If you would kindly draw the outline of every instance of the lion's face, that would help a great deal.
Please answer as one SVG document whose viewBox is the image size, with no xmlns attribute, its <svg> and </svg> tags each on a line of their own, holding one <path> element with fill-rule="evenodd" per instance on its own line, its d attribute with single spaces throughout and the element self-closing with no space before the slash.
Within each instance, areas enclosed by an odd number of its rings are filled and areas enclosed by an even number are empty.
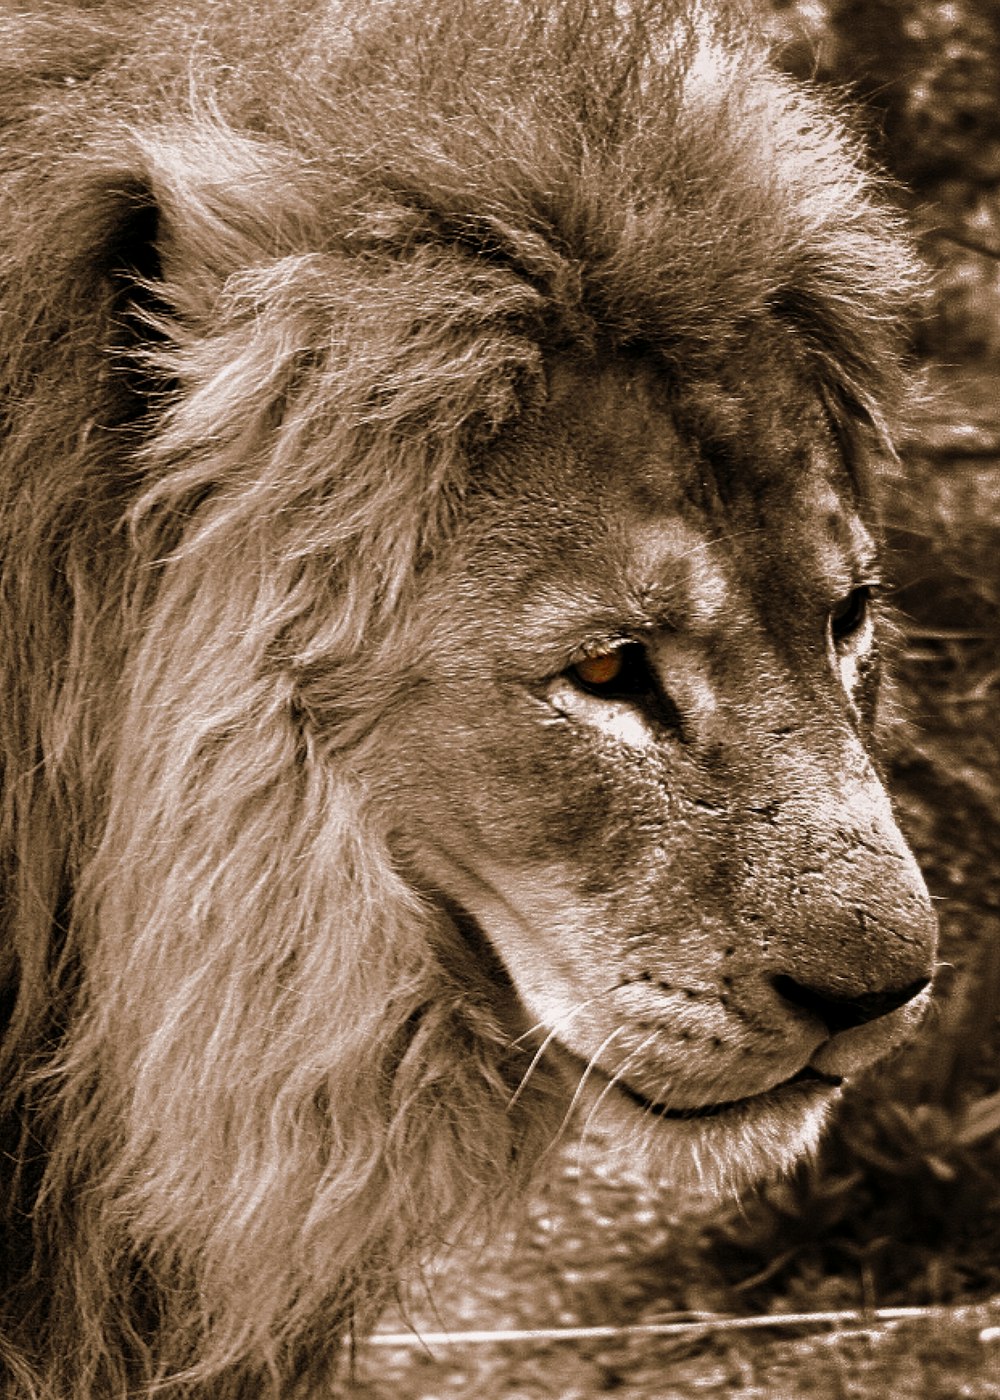
<svg viewBox="0 0 1000 1400">
<path fill-rule="evenodd" d="M 432 571 L 418 626 L 420 681 L 394 719 L 393 742 L 404 754 L 394 817 L 425 878 L 467 914 L 500 956 L 524 1010 L 512 1031 L 566 1066 L 576 1093 L 600 1120 L 612 1118 L 676 1176 L 686 1166 L 736 1177 L 793 1156 L 813 1139 L 841 1080 L 900 1042 L 921 1018 L 932 964 L 936 925 L 925 889 L 870 756 L 878 674 L 877 558 L 861 502 L 824 415 L 792 371 L 777 363 L 745 404 L 719 390 L 697 412 L 738 427 L 743 450 L 714 464 L 677 425 L 664 382 L 638 364 L 556 372 L 544 412 L 481 469 L 454 552 Z"/>
</svg>

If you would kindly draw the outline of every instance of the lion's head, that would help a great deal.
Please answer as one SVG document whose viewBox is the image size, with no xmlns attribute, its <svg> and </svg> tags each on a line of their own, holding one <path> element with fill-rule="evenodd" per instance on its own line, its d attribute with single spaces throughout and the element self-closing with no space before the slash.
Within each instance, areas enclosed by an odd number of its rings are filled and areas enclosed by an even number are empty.
<svg viewBox="0 0 1000 1400">
<path fill-rule="evenodd" d="M 333 1335 L 377 1306 L 407 1260 L 434 1249 L 517 1191 L 576 1106 L 664 1180 L 732 1187 L 809 1149 L 842 1081 L 906 1038 L 922 1012 L 934 954 L 934 917 L 877 770 L 882 579 L 872 489 L 900 382 L 895 329 L 915 282 L 907 249 L 836 122 L 732 27 L 675 3 L 525 1 L 280 7 L 225 0 L 192 25 L 190 6 L 59 8 L 2 22 L 12 96 L 4 181 L 4 444 L 0 504 L 4 649 L 2 861 L 8 934 L 2 954 L 7 1182 L 3 1355 L 25 1397 L 117 1397 L 178 1376 L 183 1395 L 292 1394 L 326 1374 Z"/>
<path fill-rule="evenodd" d="M 498 953 L 516 994 L 521 1033 L 543 1061 L 558 1063 L 592 1114 L 615 1122 L 627 1151 L 671 1176 L 736 1182 L 791 1159 L 812 1141 L 841 1081 L 904 1039 L 923 1013 L 935 928 L 926 893 L 871 757 L 877 702 L 880 574 L 876 538 L 850 465 L 779 334 L 769 346 L 756 335 L 752 356 L 730 355 L 730 387 L 699 405 L 700 424 L 727 446 L 712 454 L 692 428 L 671 377 L 646 358 L 570 357 L 552 367 L 543 401 L 480 468 L 454 549 L 428 567 L 410 636 L 418 657 L 402 676 L 384 818 L 414 870 L 445 895 L 462 931 Z"/>
</svg>

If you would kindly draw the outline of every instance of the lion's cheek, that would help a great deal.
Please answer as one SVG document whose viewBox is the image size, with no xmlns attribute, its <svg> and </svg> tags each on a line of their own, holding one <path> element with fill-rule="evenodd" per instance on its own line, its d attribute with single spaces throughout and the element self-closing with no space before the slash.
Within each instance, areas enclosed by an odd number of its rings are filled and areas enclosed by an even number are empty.
<svg viewBox="0 0 1000 1400">
<path fill-rule="evenodd" d="M 516 864 L 566 863 L 583 872 L 596 890 L 620 888 L 657 831 L 672 822 L 682 837 L 684 824 L 672 804 L 669 772 L 655 755 L 639 754 L 624 745 L 611 746 L 566 721 L 539 700 L 527 694 L 507 695 L 501 690 L 471 695 L 459 687 L 440 685 L 396 723 L 391 737 L 396 759 L 393 788 L 385 794 L 388 819 L 439 841 L 488 851 Z"/>
</svg>

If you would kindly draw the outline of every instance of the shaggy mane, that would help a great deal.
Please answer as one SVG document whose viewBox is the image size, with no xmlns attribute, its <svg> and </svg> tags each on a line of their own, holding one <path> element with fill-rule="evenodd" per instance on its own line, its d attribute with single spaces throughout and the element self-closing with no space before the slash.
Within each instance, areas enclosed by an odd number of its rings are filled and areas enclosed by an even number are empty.
<svg viewBox="0 0 1000 1400">
<path fill-rule="evenodd" d="M 406 1261 L 416 1264 L 516 1195 L 547 1141 L 543 1074 L 507 1107 L 523 1067 L 493 1006 L 489 973 L 393 854 L 381 760 L 407 658 L 407 619 L 421 562 L 446 538 L 475 465 L 539 398 L 554 354 L 643 352 L 669 367 L 681 412 L 698 414 L 698 383 L 726 384 L 726 362 L 773 317 L 791 325 L 834 414 L 880 432 L 898 380 L 897 325 L 911 289 L 909 256 L 841 127 L 818 99 L 775 73 L 740 21 L 665 0 L 391 0 L 319 3 L 51 3 L 0 20 L 2 361 L 0 815 L 3 1197 L 1 1320 L 8 1395 L 24 1400 L 319 1394 L 345 1329 L 370 1321 Z"/>
</svg>

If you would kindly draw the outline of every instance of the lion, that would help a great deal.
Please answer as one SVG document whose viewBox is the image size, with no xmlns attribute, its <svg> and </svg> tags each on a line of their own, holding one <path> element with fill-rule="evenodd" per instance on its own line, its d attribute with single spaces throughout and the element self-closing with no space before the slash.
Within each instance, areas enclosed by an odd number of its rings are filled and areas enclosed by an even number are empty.
<svg viewBox="0 0 1000 1400">
<path fill-rule="evenodd" d="M 452 1241 L 488 1227 L 521 1195 L 560 1134 L 590 1127 L 672 1190 L 733 1191 L 811 1151 L 843 1084 L 911 1036 L 929 1001 L 936 923 L 918 868 L 897 826 L 878 762 L 891 712 L 878 698 L 888 620 L 874 492 L 906 391 L 905 325 L 922 293 L 917 262 L 853 136 L 823 98 L 779 74 L 740 16 L 674 0 L 355 0 L 90 3 L 47 0 L 3 17 L 3 457 L 0 475 L 3 1113 L 2 1351 L 7 1395 L 33 1400 L 322 1395 L 348 1334 L 368 1327 L 400 1278 Z"/>
</svg>

